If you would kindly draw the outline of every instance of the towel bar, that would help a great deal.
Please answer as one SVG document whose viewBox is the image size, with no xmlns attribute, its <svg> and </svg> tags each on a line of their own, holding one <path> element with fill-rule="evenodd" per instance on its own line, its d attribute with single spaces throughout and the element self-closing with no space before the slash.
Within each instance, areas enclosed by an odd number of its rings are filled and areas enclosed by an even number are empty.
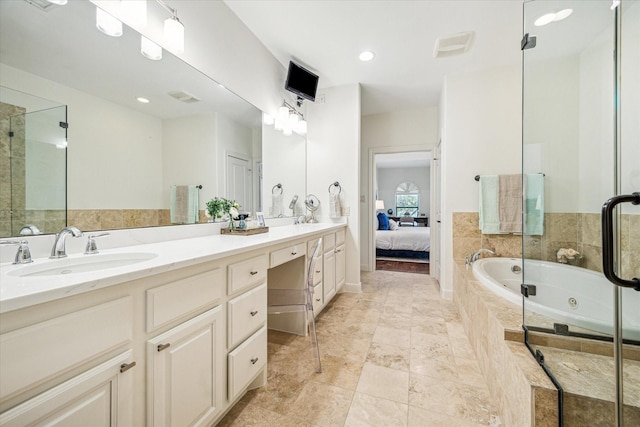
<svg viewBox="0 0 640 427">
<path fill-rule="evenodd" d="M 339 191 L 338 192 L 339 195 L 341 192 L 341 186 L 339 182 L 337 181 L 333 183 L 328 187 L 328 191 L 330 194 L 334 194 L 331 191 L 332 187 L 338 187 Z"/>
<path fill-rule="evenodd" d="M 283 191 L 282 184 L 278 183 L 272 187 L 272 194 L 277 194 L 275 193 L 276 189 L 280 189 L 280 194 L 283 194 Z"/>
</svg>

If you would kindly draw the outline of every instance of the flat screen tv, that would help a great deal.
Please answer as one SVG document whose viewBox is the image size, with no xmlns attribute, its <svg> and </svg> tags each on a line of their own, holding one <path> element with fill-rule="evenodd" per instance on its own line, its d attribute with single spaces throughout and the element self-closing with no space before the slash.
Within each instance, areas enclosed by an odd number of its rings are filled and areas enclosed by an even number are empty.
<svg viewBox="0 0 640 427">
<path fill-rule="evenodd" d="M 313 102 L 315 99 L 318 82 L 318 76 L 301 66 L 290 61 L 287 78 L 285 85 L 285 89 L 293 93 L 302 98 L 307 99 Z"/>
</svg>

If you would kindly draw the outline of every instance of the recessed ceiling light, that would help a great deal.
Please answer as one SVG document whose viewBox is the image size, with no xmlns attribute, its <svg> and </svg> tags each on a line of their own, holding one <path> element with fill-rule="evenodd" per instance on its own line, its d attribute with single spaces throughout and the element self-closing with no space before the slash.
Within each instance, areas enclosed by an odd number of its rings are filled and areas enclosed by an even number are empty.
<svg viewBox="0 0 640 427">
<path fill-rule="evenodd" d="M 557 22 L 565 19 L 572 14 L 573 10 L 571 9 L 564 9 L 557 12 L 551 13 L 546 14 L 539 17 L 534 23 L 535 26 L 543 26 L 548 24 L 552 22 Z"/>
<path fill-rule="evenodd" d="M 363 51 L 361 54 L 360 52 L 359 59 L 362 61 L 366 62 L 372 60 L 375 56 L 375 54 L 371 51 Z"/>
<path fill-rule="evenodd" d="M 137 101 L 141 103 L 145 103 L 145 104 L 150 102 L 149 99 L 142 97 L 136 97 Z"/>
</svg>

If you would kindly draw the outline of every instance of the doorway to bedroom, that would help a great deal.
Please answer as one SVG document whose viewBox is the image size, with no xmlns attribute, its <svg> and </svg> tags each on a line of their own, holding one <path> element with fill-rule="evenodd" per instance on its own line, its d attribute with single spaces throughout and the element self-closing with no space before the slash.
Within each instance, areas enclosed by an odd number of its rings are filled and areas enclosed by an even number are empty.
<svg viewBox="0 0 640 427">
<path fill-rule="evenodd" d="M 376 153 L 373 160 L 375 211 L 373 250 L 375 258 L 375 269 L 425 274 L 430 274 L 429 256 L 430 252 L 430 226 L 429 221 L 431 205 L 431 164 L 432 156 L 430 151 L 406 151 L 408 152 Z"/>
</svg>

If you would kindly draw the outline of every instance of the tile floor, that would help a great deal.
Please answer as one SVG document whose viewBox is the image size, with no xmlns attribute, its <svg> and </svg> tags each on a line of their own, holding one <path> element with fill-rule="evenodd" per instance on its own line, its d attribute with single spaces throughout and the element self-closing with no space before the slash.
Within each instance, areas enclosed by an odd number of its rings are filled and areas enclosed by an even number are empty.
<svg viewBox="0 0 640 427">
<path fill-rule="evenodd" d="M 447 427 L 497 426 L 501 423 L 453 303 L 440 298 L 436 283 L 428 275 L 384 271 L 362 272 L 362 294 L 339 294 L 316 319 L 324 372 L 316 374 L 313 349 L 309 338 L 269 331 L 268 386 L 249 391 L 218 425 L 223 426 L 391 426 Z"/>
</svg>

